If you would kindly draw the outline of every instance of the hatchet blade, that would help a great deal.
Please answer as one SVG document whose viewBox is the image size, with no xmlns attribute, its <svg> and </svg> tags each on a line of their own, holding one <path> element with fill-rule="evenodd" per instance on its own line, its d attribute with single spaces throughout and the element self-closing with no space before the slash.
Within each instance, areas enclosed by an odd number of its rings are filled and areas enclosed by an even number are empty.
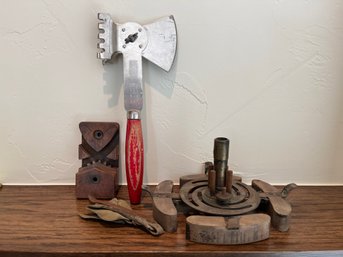
<svg viewBox="0 0 343 257">
<path fill-rule="evenodd" d="M 171 15 L 162 18 L 152 23 L 143 26 L 147 32 L 148 36 L 148 42 L 146 48 L 142 51 L 142 56 L 152 62 L 166 71 L 169 71 L 174 61 L 176 51 L 177 43 L 177 34 L 175 21 L 173 16 Z"/>
</svg>

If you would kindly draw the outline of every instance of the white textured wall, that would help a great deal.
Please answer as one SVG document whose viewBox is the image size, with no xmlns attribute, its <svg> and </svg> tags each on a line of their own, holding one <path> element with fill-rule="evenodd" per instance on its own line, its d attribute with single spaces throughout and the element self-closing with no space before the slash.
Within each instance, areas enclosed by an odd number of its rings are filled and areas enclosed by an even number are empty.
<svg viewBox="0 0 343 257">
<path fill-rule="evenodd" d="M 117 58 L 112 65 L 103 66 L 96 58 L 97 28 L 97 12 L 109 12 L 117 22 L 135 21 L 144 23 L 168 14 L 174 14 L 177 23 L 179 40 L 177 57 L 173 69 L 168 74 L 145 60 L 144 65 L 145 102 L 143 114 L 146 159 L 144 183 L 154 183 L 166 179 L 178 180 L 181 175 L 200 172 L 202 162 L 212 159 L 213 141 L 215 137 L 224 136 L 231 139 L 230 166 L 247 181 L 256 177 L 274 183 L 296 182 L 300 184 L 343 184 L 343 0 L 224 0 L 220 1 L 202 0 L 167 0 L 163 1 L 145 0 L 123 1 L 41 0 L 0 0 L 0 183 L 72 183 L 80 163 L 77 152 L 81 138 L 77 123 L 84 120 L 116 121 L 121 124 L 121 148 L 124 149 L 124 140 L 126 116 L 123 105 L 123 93 L 122 58 Z"/>
</svg>

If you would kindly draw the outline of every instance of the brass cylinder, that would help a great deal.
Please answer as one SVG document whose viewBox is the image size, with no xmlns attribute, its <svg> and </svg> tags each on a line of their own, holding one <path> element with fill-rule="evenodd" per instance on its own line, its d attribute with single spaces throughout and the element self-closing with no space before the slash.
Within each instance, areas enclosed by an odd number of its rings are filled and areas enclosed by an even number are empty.
<svg viewBox="0 0 343 257">
<path fill-rule="evenodd" d="M 226 183 L 225 174 L 228 169 L 229 148 L 229 143 L 230 143 L 229 139 L 223 137 L 219 137 L 214 140 L 214 152 L 213 150 L 214 157 L 214 167 L 216 174 L 216 186 L 217 190 L 219 190 L 224 187 Z"/>
<path fill-rule="evenodd" d="M 214 167 L 212 162 L 205 162 L 205 174 L 208 175 L 209 171 L 214 169 Z"/>
<path fill-rule="evenodd" d="M 215 195 L 216 191 L 216 179 L 215 170 L 211 169 L 208 174 L 208 185 L 210 193 L 212 196 Z"/>
<path fill-rule="evenodd" d="M 233 171 L 231 170 L 227 170 L 226 173 L 226 192 L 230 194 L 231 194 L 233 181 Z"/>
</svg>

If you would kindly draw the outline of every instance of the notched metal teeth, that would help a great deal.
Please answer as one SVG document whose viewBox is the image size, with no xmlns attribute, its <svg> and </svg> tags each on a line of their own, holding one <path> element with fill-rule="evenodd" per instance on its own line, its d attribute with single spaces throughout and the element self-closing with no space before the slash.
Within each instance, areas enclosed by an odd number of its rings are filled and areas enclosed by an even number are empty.
<svg viewBox="0 0 343 257">
<path fill-rule="evenodd" d="M 106 24 L 103 23 L 103 22 L 99 22 L 101 23 L 98 23 L 98 28 L 101 32 L 102 29 L 104 31 L 106 28 Z"/>
<path fill-rule="evenodd" d="M 109 57 L 105 56 L 106 48 L 105 42 L 104 35 L 103 35 L 99 33 L 98 37 L 100 42 L 97 43 L 97 48 L 101 51 L 97 53 L 97 58 L 100 59 L 106 59 Z"/>
<path fill-rule="evenodd" d="M 106 60 L 108 59 L 106 55 L 105 56 L 105 52 L 98 52 L 97 54 L 97 58 L 100 59 L 107 61 Z"/>
<path fill-rule="evenodd" d="M 104 28 L 99 28 L 98 38 L 102 40 L 100 41 L 103 42 L 109 37 L 109 33 L 108 29 Z"/>
<path fill-rule="evenodd" d="M 110 15 L 106 13 L 98 13 L 98 19 L 101 20 L 105 21 L 106 20 L 111 17 L 110 16 Z"/>
<path fill-rule="evenodd" d="M 98 33 L 98 38 L 101 39 L 106 40 L 107 36 L 108 38 L 107 33 Z"/>
<path fill-rule="evenodd" d="M 102 49 L 104 49 L 105 48 L 104 43 L 100 42 L 101 43 L 97 43 L 97 48 Z"/>
<path fill-rule="evenodd" d="M 112 29 L 113 23 L 112 19 L 110 15 L 106 13 L 98 13 L 98 18 L 100 22 L 98 24 L 99 33 L 98 34 L 98 38 L 100 42 L 98 42 L 97 47 L 101 51 L 97 53 L 97 58 L 106 61 L 110 59 L 113 53 L 112 36 Z"/>
</svg>

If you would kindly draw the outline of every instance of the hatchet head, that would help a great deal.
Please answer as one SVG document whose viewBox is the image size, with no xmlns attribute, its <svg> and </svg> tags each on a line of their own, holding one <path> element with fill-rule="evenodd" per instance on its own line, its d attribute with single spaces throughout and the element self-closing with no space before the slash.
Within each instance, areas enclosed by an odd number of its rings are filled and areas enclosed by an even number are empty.
<svg viewBox="0 0 343 257">
<path fill-rule="evenodd" d="M 177 39 L 176 25 L 172 15 L 161 18 L 150 24 L 143 25 L 133 22 L 128 22 L 123 24 L 115 23 L 109 14 L 103 13 L 98 13 L 98 19 L 100 20 L 99 27 L 99 35 L 100 42 L 97 47 L 101 50 L 98 54 L 98 58 L 103 60 L 104 63 L 110 60 L 112 56 L 119 53 L 131 55 L 140 55 L 160 67 L 166 71 L 169 71 L 173 63 L 176 51 Z"/>
</svg>

